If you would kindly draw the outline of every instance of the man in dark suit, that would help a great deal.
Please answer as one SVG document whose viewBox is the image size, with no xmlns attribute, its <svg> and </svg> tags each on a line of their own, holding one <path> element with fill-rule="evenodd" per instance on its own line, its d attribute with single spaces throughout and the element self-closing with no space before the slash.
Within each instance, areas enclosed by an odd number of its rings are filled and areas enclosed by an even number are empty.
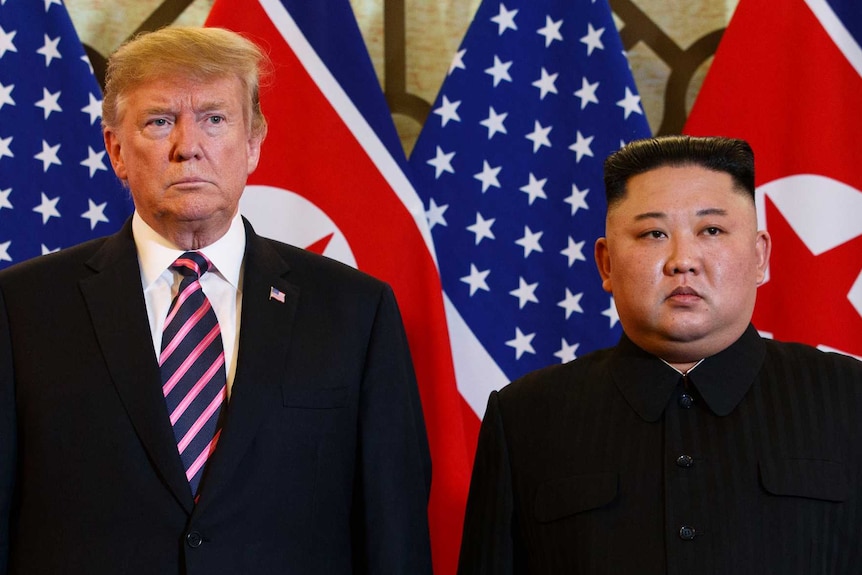
<svg viewBox="0 0 862 575">
<path fill-rule="evenodd" d="M 596 242 L 595 257 L 605 290 L 612 293 L 624 333 L 617 346 L 529 374 L 491 395 L 482 425 L 467 508 L 458 574 L 724 574 L 857 574 L 862 564 L 862 376 L 862 362 L 846 356 L 762 338 L 751 324 L 757 286 L 764 280 L 771 246 L 769 233 L 757 229 L 754 196 L 754 156 L 748 144 L 741 140 L 671 136 L 633 142 L 606 160 L 607 234 Z"/>
<path fill-rule="evenodd" d="M 258 98 L 258 72 L 266 59 L 254 44 L 233 33 L 219 29 L 172 28 L 138 37 L 110 58 L 103 119 L 105 141 L 115 172 L 129 187 L 137 211 L 119 233 L 15 266 L 0 273 L 0 574 L 388 574 L 431 573 L 426 509 L 430 484 L 430 462 L 420 403 L 407 343 L 393 294 L 386 284 L 341 264 L 256 235 L 237 210 L 247 176 L 256 168 L 266 129 Z"/>
</svg>

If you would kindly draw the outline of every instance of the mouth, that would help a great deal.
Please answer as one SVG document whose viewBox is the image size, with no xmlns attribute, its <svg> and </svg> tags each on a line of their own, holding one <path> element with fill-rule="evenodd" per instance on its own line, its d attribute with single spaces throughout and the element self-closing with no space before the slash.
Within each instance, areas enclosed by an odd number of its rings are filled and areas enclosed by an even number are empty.
<svg viewBox="0 0 862 575">
<path fill-rule="evenodd" d="M 181 187 L 179 188 L 197 187 L 206 184 L 206 180 L 199 178 L 191 177 L 187 177 L 176 180 L 171 183 L 171 187 Z"/>
<path fill-rule="evenodd" d="M 678 302 L 693 302 L 702 299 L 700 294 L 693 288 L 686 286 L 680 286 L 676 288 L 668 295 L 666 299 Z"/>
</svg>

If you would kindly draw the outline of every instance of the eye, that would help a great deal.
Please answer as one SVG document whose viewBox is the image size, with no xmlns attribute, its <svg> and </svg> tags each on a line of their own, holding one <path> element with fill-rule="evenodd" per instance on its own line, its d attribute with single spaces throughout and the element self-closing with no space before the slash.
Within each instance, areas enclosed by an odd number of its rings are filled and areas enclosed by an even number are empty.
<svg viewBox="0 0 862 575">
<path fill-rule="evenodd" d="M 705 227 L 704 233 L 707 235 L 712 236 L 716 236 L 721 234 L 723 230 L 717 227 L 711 226 L 706 228 Z"/>
<path fill-rule="evenodd" d="M 158 118 L 151 120 L 150 124 L 160 127 L 167 125 L 168 121 L 164 118 Z"/>
<path fill-rule="evenodd" d="M 641 234 L 641 237 L 652 239 L 661 239 L 667 236 L 665 233 L 659 230 L 651 230 Z"/>
<path fill-rule="evenodd" d="M 224 116 L 214 115 L 215 116 L 210 116 L 208 119 L 209 123 L 216 125 L 223 123 L 225 120 Z"/>
</svg>

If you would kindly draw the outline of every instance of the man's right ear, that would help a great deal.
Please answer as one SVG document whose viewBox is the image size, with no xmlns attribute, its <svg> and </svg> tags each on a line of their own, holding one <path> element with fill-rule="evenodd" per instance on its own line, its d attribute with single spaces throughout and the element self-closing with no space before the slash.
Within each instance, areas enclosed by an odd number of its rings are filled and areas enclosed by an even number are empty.
<svg viewBox="0 0 862 575">
<path fill-rule="evenodd" d="M 118 178 L 124 181 L 126 180 L 125 166 L 122 160 L 120 140 L 115 130 L 106 127 L 103 131 L 103 136 L 106 150 L 108 154 L 114 171 Z"/>
<path fill-rule="evenodd" d="M 607 293 L 612 293 L 611 270 L 611 265 L 608 247 L 607 238 L 601 237 L 596 240 L 594 251 L 594 256 L 598 271 L 602 281 L 602 287 Z"/>
</svg>

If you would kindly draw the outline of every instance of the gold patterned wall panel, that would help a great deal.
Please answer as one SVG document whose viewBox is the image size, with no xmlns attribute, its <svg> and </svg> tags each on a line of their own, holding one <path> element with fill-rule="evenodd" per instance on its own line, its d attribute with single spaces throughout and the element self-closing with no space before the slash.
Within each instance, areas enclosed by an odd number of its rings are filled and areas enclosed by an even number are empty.
<svg viewBox="0 0 862 575">
<path fill-rule="evenodd" d="M 654 133 L 672 133 L 680 131 L 710 63 L 716 47 L 738 0 L 610 0 L 641 96 L 645 113 Z M 405 150 L 409 153 L 441 85 L 453 56 L 481 0 L 350 0 L 391 109 Z M 67 7 L 98 74 L 103 74 L 105 56 L 126 39 L 141 30 L 150 30 L 166 25 L 199 25 L 203 23 L 214 0 L 66 0 Z"/>
</svg>

